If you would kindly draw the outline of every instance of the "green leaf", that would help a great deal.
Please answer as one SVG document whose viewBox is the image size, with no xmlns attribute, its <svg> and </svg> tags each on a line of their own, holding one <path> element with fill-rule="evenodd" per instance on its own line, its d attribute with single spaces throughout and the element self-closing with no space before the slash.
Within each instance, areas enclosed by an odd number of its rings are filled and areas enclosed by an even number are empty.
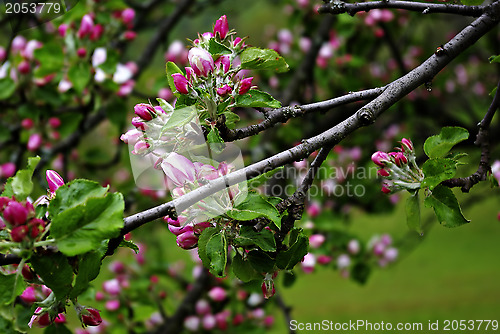
<svg viewBox="0 0 500 334">
<path fill-rule="evenodd" d="M 221 43 L 217 42 L 214 38 L 211 38 L 209 41 L 209 45 L 208 52 L 212 55 L 216 55 L 231 54 L 232 52 L 230 49 Z"/>
<path fill-rule="evenodd" d="M 101 249 L 102 250 L 92 251 L 79 256 L 78 269 L 73 289 L 71 292 L 70 297 L 72 299 L 76 298 L 82 293 L 89 287 L 89 283 L 97 277 L 100 271 L 101 266 L 102 258 L 105 252 Z"/>
<path fill-rule="evenodd" d="M 28 158 L 28 164 L 26 169 L 18 170 L 15 176 L 8 179 L 2 196 L 10 197 L 15 196 L 17 200 L 22 201 L 26 199 L 31 193 L 33 189 L 33 183 L 32 181 L 33 173 L 41 158 L 37 156 Z"/>
<path fill-rule="evenodd" d="M 227 252 L 228 248 L 227 241 L 225 236 L 223 232 L 219 232 L 211 236 L 209 240 L 206 245 L 206 253 L 210 263 L 209 269 L 212 274 L 216 276 L 221 277 L 225 276 L 225 270 L 227 262 Z"/>
<path fill-rule="evenodd" d="M 276 264 L 278 268 L 285 270 L 291 270 L 295 265 L 301 261 L 304 256 L 308 253 L 308 243 L 309 245 L 308 237 L 302 233 L 297 236 L 296 241 L 291 246 L 288 250 L 278 253 L 276 260 Z"/>
<path fill-rule="evenodd" d="M 281 220 L 280 215 L 277 209 L 272 204 L 268 202 L 258 194 L 252 192 L 247 195 L 244 201 L 234 208 L 226 213 L 229 217 L 237 220 L 244 221 L 255 219 L 259 217 L 265 217 L 269 219 L 274 222 L 279 229 L 281 225 Z"/>
<path fill-rule="evenodd" d="M 104 197 L 108 190 L 108 187 L 102 187 L 98 182 L 82 179 L 76 179 L 62 186 L 57 189 L 55 198 L 52 199 L 49 206 L 49 214 L 53 217 L 66 210 L 83 204 L 90 198 L 95 197 Z"/>
<path fill-rule="evenodd" d="M 25 283 L 21 276 L 17 276 L 16 274 L 6 275 L 0 272 L 0 306 L 5 305 L 11 304 L 18 295 L 22 294 L 22 293 L 26 287 Z M 15 282 L 17 277 L 17 283 Z"/>
<path fill-rule="evenodd" d="M 34 57 L 39 61 L 40 65 L 38 68 L 36 68 L 34 73 L 36 77 L 44 77 L 50 74 L 60 71 L 64 64 L 64 54 L 61 45 L 54 42 L 50 42 L 44 44 L 41 48 L 34 50 Z"/>
<path fill-rule="evenodd" d="M 251 47 L 244 50 L 240 55 L 241 62 L 241 66 L 243 69 L 264 70 L 273 70 L 277 72 L 284 72 L 288 71 L 289 67 L 284 58 L 279 55 L 275 50 L 267 49 L 262 49 L 254 47 Z"/>
<path fill-rule="evenodd" d="M 232 260 L 232 267 L 233 271 L 237 278 L 244 282 L 249 282 L 249 281 L 261 278 L 261 275 L 254 269 L 249 260 L 245 261 L 239 253 L 236 253 Z"/>
<path fill-rule="evenodd" d="M 176 90 L 174 83 L 174 78 L 173 80 L 172 74 L 179 73 L 184 75 L 184 74 L 175 63 L 174 63 L 170 61 L 166 63 L 166 73 L 169 86 L 172 92 L 175 92 Z"/>
<path fill-rule="evenodd" d="M 81 62 L 80 63 L 71 67 L 68 72 L 68 79 L 73 83 L 73 87 L 78 94 L 82 93 L 84 89 L 85 89 L 91 78 L 91 73 L 90 64 Z"/>
<path fill-rule="evenodd" d="M 352 267 L 350 274 L 351 278 L 357 282 L 361 284 L 365 284 L 371 272 L 371 267 L 365 263 L 359 262 Z"/>
<path fill-rule="evenodd" d="M 169 114 L 174 111 L 174 108 L 165 100 L 161 98 L 157 98 L 157 100 L 161 108 L 168 114 Z"/>
<path fill-rule="evenodd" d="M 49 326 L 44 329 L 43 334 L 72 334 L 72 332 L 63 324 L 55 324 L 55 323 Z"/>
<path fill-rule="evenodd" d="M 204 230 L 203 231 L 200 236 L 198 242 L 198 254 L 205 268 L 210 268 L 210 260 L 207 255 L 206 247 L 208 242 L 212 237 L 213 235 L 217 234 L 220 230 L 220 228 L 213 227 L 209 227 Z"/>
<path fill-rule="evenodd" d="M 138 246 L 133 242 L 132 241 L 122 240 L 119 245 L 119 247 L 128 248 L 134 251 L 136 255 L 137 254 L 138 254 L 140 250 Z"/>
<path fill-rule="evenodd" d="M 228 111 L 226 111 L 222 113 L 225 115 L 226 121 L 226 126 L 231 129 L 232 128 L 234 127 L 236 123 L 240 121 L 240 117 L 236 114 L 234 112 Z"/>
<path fill-rule="evenodd" d="M 439 221 L 443 226 L 452 228 L 460 226 L 470 222 L 463 215 L 461 209 L 457 200 L 451 189 L 442 185 L 435 187 L 430 196 L 426 198 L 424 202 L 427 207 L 432 207 Z"/>
<path fill-rule="evenodd" d="M 16 85 L 14 81 L 9 77 L 5 77 L 5 78 L 0 79 L 0 100 L 4 100 L 9 98 L 14 93 L 16 89 Z"/>
<path fill-rule="evenodd" d="M 281 103 L 273 98 L 270 94 L 254 89 L 250 89 L 248 92 L 242 95 L 237 95 L 235 99 L 236 107 L 260 107 L 277 108 L 281 108 Z"/>
<path fill-rule="evenodd" d="M 260 232 L 256 232 L 251 226 L 242 226 L 239 235 L 235 239 L 235 243 L 240 246 L 257 246 L 261 249 L 266 252 L 271 252 L 276 251 L 276 245 L 274 235 L 270 230 L 264 229 Z"/>
<path fill-rule="evenodd" d="M 268 254 L 263 252 L 259 250 L 252 250 L 247 254 L 247 258 L 251 265 L 255 270 L 258 273 L 265 273 L 272 272 L 274 268 L 275 264 L 275 262 Z"/>
<path fill-rule="evenodd" d="M 248 183 L 250 187 L 255 188 L 256 188 L 261 185 L 268 181 L 273 175 L 284 170 L 284 165 L 280 167 L 276 168 L 269 171 L 251 179 Z"/>
<path fill-rule="evenodd" d="M 422 167 L 422 170 L 424 174 L 424 178 L 422 182 L 422 187 L 428 187 L 432 190 L 443 181 L 450 179 L 455 176 L 456 170 L 456 161 L 451 159 L 439 158 L 430 159 L 425 162 Z"/>
<path fill-rule="evenodd" d="M 12 327 L 14 327 L 13 320 L 14 319 L 8 319 L 4 318 L 0 313 L 0 332 L 3 334 L 17 334 L 21 332 L 19 332 Z"/>
<path fill-rule="evenodd" d="M 496 63 L 500 63 L 500 55 L 496 55 L 498 56 L 492 56 L 489 58 L 489 62 L 491 63 L 496 62 Z"/>
<path fill-rule="evenodd" d="M 175 109 L 167 122 L 162 129 L 162 134 L 169 129 L 176 127 L 180 127 L 185 125 L 189 123 L 197 114 L 197 108 L 193 106 L 183 108 L 179 109 Z"/>
<path fill-rule="evenodd" d="M 439 135 L 432 136 L 427 139 L 424 144 L 424 150 L 426 154 L 429 158 L 440 158 L 445 156 L 453 146 L 462 141 L 468 139 L 469 135 L 468 131 L 466 129 L 459 127 L 443 127 Z"/>
<path fill-rule="evenodd" d="M 124 205 L 123 196 L 119 193 L 108 194 L 104 197 L 91 197 L 83 204 L 69 208 L 61 212 L 53 218 L 50 229 L 51 236 L 55 238 L 58 249 L 67 256 L 73 256 L 88 252 L 99 247 L 104 240 L 111 238 L 116 237 L 123 226 L 123 217 Z"/>
<path fill-rule="evenodd" d="M 58 300 L 65 300 L 69 295 L 72 288 L 73 276 L 73 272 L 72 268 L 68 262 L 68 258 L 60 253 L 54 253 L 49 255 L 45 254 L 31 257 L 31 264 L 36 274 L 40 276 L 44 282 L 44 284 L 52 290 Z"/>
<path fill-rule="evenodd" d="M 420 207 L 418 191 L 417 191 L 406 200 L 406 208 L 405 206 L 407 220 L 407 224 L 410 230 L 413 230 L 419 233 L 422 233 Z"/>
<path fill-rule="evenodd" d="M 297 278 L 293 271 L 285 271 L 283 274 L 283 286 L 288 288 L 289 287 L 293 286 Z"/>
<path fill-rule="evenodd" d="M 480 5 L 485 1 L 483 0 L 461 0 L 461 1 L 464 5 L 471 6 L 476 6 Z"/>
</svg>

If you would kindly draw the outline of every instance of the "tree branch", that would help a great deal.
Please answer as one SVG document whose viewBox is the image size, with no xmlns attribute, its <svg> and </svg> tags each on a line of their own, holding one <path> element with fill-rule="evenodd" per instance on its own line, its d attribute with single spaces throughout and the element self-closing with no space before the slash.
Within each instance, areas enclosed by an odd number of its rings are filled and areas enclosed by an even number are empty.
<svg viewBox="0 0 500 334">
<path fill-rule="evenodd" d="M 446 4 L 424 3 L 417 2 L 388 0 L 386 1 L 376 1 L 357 3 L 332 2 L 322 5 L 319 10 L 320 13 L 330 13 L 335 15 L 338 14 L 347 13 L 352 16 L 359 12 L 363 11 L 367 12 L 372 9 L 380 9 L 384 8 L 401 9 L 420 12 L 424 14 L 437 13 L 446 13 L 467 16 L 478 17 L 485 13 L 487 6 L 473 6 Z"/>
<path fill-rule="evenodd" d="M 489 129 L 493 116 L 500 107 L 500 82 L 499 80 L 494 98 L 483 119 L 479 124 L 479 128 L 475 143 L 474 144 L 481 147 L 481 156 L 478 168 L 476 172 L 468 177 L 460 178 L 455 178 L 444 181 L 442 184 L 451 188 L 456 187 L 461 187 L 461 192 L 468 192 L 473 186 L 481 181 L 486 180 L 488 172 L 491 171 L 490 161 L 489 138 Z"/>
<path fill-rule="evenodd" d="M 340 106 L 354 102 L 373 99 L 384 91 L 385 87 L 380 87 L 347 94 L 343 96 L 328 100 L 300 106 L 288 106 L 273 110 L 267 113 L 265 118 L 261 123 L 238 129 L 228 130 L 222 136 L 225 141 L 233 141 L 251 136 L 270 128 L 279 123 L 284 123 L 292 118 L 301 117 L 306 114 L 311 112 L 328 110 Z"/>
</svg>

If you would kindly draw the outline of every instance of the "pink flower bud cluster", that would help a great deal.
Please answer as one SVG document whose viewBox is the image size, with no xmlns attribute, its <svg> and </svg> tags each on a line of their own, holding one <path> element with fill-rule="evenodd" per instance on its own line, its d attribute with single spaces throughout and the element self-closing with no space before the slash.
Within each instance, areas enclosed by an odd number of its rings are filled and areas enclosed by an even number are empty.
<svg viewBox="0 0 500 334">
<path fill-rule="evenodd" d="M 373 237 L 368 244 L 368 248 L 377 261 L 377 262 L 380 267 L 384 267 L 393 262 L 397 260 L 398 254 L 398 249 L 391 245 L 393 242 L 391 236 L 387 234 L 382 235 Z"/>
<path fill-rule="evenodd" d="M 18 202 L 15 198 L 4 197 L 0 197 L 0 229 L 8 229 L 12 242 L 31 242 L 37 239 L 45 229 L 46 225 L 45 221 L 41 219 L 35 218 L 35 210 L 31 202 L 27 201 Z"/>
<path fill-rule="evenodd" d="M 274 317 L 270 316 L 266 316 L 264 309 L 260 307 L 264 303 L 264 298 L 260 295 L 255 293 L 249 296 L 247 292 L 238 289 L 236 292 L 236 299 L 241 302 L 245 302 L 249 307 L 246 312 L 236 313 L 228 309 L 220 309 L 220 305 L 227 300 L 228 294 L 224 288 L 215 286 L 208 293 L 208 299 L 201 299 L 196 302 L 195 307 L 195 314 L 189 316 L 184 319 L 184 327 L 188 332 L 211 331 L 220 331 L 225 332 L 230 328 L 235 328 L 247 322 L 270 329 L 274 322 Z M 213 310 L 218 310 L 217 314 Z"/>
<path fill-rule="evenodd" d="M 420 188 L 420 183 L 423 178 L 423 173 L 417 165 L 415 160 L 415 156 L 413 144 L 409 139 L 403 138 L 401 141 L 401 145 L 396 151 L 387 153 L 386 152 L 378 151 L 373 154 L 371 158 L 374 163 L 381 168 L 376 172 L 381 176 L 384 177 L 386 181 L 382 188 L 382 192 L 389 194 L 403 189 L 414 190 Z"/>
<path fill-rule="evenodd" d="M 253 77 L 244 78 L 242 74 L 243 72 L 236 60 L 236 56 L 241 49 L 246 47 L 242 39 L 238 37 L 233 38 L 228 26 L 227 18 L 224 14 L 215 23 L 213 32 L 207 32 L 199 35 L 199 38 L 193 42 L 193 46 L 187 54 L 187 58 L 189 66 L 185 68 L 185 74 L 177 73 L 172 74 L 173 81 L 177 93 L 184 95 L 188 95 L 193 98 L 203 100 L 202 96 L 209 95 L 211 100 L 216 104 L 233 99 L 238 95 L 242 95 L 247 93 L 251 89 Z M 209 51 L 210 40 L 213 39 L 219 43 L 223 43 L 232 53 L 219 55 L 215 58 Z M 176 60 L 185 54 L 185 49 L 181 47 L 178 42 L 174 43 L 169 48 L 165 57 L 168 61 Z"/>
</svg>

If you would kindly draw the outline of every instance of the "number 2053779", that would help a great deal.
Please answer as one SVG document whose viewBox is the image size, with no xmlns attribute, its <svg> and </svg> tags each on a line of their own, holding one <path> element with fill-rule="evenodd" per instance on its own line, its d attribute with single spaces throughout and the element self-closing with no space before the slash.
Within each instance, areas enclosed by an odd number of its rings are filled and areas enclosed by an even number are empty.
<svg viewBox="0 0 500 334">
<path fill-rule="evenodd" d="M 61 13 L 62 9 L 60 3 L 54 2 L 5 2 L 5 14 L 40 14 L 45 13 L 50 14 L 54 13 L 57 14 Z"/>
<path fill-rule="evenodd" d="M 498 320 L 444 320 L 443 325 L 443 330 L 447 331 L 449 330 L 456 331 L 461 330 L 459 331 L 464 331 L 468 330 L 473 331 L 482 330 L 486 331 L 489 330 L 493 331 L 497 331 L 499 328 Z"/>
</svg>

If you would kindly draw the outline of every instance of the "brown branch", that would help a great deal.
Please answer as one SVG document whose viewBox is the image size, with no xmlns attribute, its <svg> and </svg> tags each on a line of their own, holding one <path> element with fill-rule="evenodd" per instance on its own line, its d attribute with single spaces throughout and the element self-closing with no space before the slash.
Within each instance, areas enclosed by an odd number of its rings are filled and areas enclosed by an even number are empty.
<svg viewBox="0 0 500 334">
<path fill-rule="evenodd" d="M 499 80 L 495 96 L 482 121 L 478 124 L 479 128 L 475 143 L 474 144 L 481 147 L 481 157 L 477 171 L 473 174 L 467 177 L 450 179 L 443 182 L 442 184 L 451 188 L 456 187 L 461 187 L 461 191 L 467 193 L 476 184 L 487 179 L 487 174 L 491 171 L 489 143 L 489 129 L 493 116 L 500 107 L 500 82 Z"/>
</svg>

